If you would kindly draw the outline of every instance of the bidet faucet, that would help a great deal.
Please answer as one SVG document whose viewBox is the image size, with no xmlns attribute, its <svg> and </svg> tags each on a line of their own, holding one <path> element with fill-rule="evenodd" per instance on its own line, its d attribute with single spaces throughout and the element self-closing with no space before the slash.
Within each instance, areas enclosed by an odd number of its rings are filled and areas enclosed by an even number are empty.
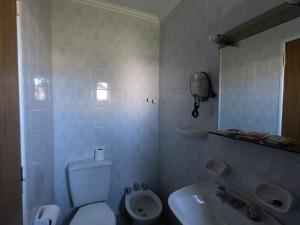
<svg viewBox="0 0 300 225">
<path fill-rule="evenodd" d="M 125 190 L 126 195 L 127 194 L 131 194 L 132 190 L 132 188 L 131 187 L 127 187 Z"/>
<path fill-rule="evenodd" d="M 138 191 L 140 188 L 140 184 L 136 183 L 133 184 L 133 189 L 134 191 Z"/>
<path fill-rule="evenodd" d="M 144 190 L 148 190 L 149 189 L 149 185 L 145 183 L 143 183 L 142 185 L 141 183 L 141 188 Z"/>
</svg>

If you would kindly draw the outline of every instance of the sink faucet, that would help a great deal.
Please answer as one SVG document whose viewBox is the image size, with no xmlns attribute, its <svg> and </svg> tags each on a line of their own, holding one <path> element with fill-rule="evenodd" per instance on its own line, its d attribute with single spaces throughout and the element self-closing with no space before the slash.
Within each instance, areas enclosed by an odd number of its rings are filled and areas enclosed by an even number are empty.
<svg viewBox="0 0 300 225">
<path fill-rule="evenodd" d="M 246 203 L 242 200 L 237 197 L 229 191 L 223 186 L 220 186 L 216 188 L 216 196 L 222 200 L 222 202 L 230 204 L 233 207 L 237 209 L 241 208 L 246 206 Z M 247 204 L 247 217 L 252 220 L 255 221 L 261 221 L 262 212 L 261 211 L 258 206 L 257 206 L 253 204 Z"/>
<path fill-rule="evenodd" d="M 250 218 L 252 220 L 256 221 L 260 221 L 261 219 L 262 214 L 259 208 L 255 205 L 252 204 L 248 206 L 247 213 L 248 218 Z"/>
<path fill-rule="evenodd" d="M 223 202 L 227 202 L 228 203 L 233 207 L 237 209 L 241 208 L 245 206 L 245 202 L 240 199 L 232 194 L 231 195 L 230 191 L 227 191 L 225 187 L 221 186 L 218 186 L 216 190 L 216 196 L 220 198 Z"/>
<path fill-rule="evenodd" d="M 225 187 L 221 186 L 219 186 L 218 188 L 217 186 L 216 192 L 216 196 L 220 198 L 221 199 L 225 199 L 227 196 L 227 192 Z"/>
</svg>

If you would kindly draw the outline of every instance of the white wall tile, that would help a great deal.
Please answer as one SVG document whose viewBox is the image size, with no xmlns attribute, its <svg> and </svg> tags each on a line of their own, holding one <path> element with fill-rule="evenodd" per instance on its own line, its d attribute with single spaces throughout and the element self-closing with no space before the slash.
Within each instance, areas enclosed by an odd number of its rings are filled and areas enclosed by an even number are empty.
<svg viewBox="0 0 300 225">
<path fill-rule="evenodd" d="M 135 182 L 148 182 L 155 190 L 158 180 L 158 105 L 153 105 L 145 102 L 147 97 L 158 98 L 158 49 L 159 25 L 151 23 L 127 16 L 66 1 L 53 1 L 52 13 L 54 90 L 54 126 L 56 201 L 62 208 L 61 223 L 67 223 L 75 209 L 70 205 L 65 170 L 69 162 L 76 160 L 81 160 L 93 157 L 95 146 L 109 145 L 109 151 L 107 155 L 113 162 L 113 167 L 110 197 L 108 202 L 115 212 L 119 214 L 119 206 L 125 187 Z M 97 101 L 96 92 L 99 82 L 107 82 L 108 101 Z"/>
<path fill-rule="evenodd" d="M 160 41 L 160 103 L 159 108 L 160 172 L 160 194 L 163 198 L 166 213 L 173 225 L 172 214 L 168 213 L 167 197 L 176 189 L 192 183 L 211 180 L 220 183 L 254 201 L 252 191 L 257 184 L 264 182 L 274 182 L 294 192 L 299 195 L 299 182 L 296 178 L 299 173 L 299 158 L 297 154 L 293 154 L 252 144 L 244 143 L 211 135 L 205 140 L 192 139 L 178 135 L 175 130 L 175 126 L 182 125 L 211 129 L 217 129 L 218 99 L 211 100 L 200 107 L 200 115 L 198 119 L 192 119 L 190 113 L 194 104 L 188 92 L 189 76 L 192 72 L 204 70 L 210 74 L 214 88 L 218 90 L 219 68 L 219 47 L 209 41 L 209 34 L 223 33 L 240 24 L 283 2 L 279 0 L 270 0 L 255 2 L 248 0 L 227 1 L 195 0 L 188 0 L 181 3 L 161 24 Z M 211 159 L 222 159 L 231 166 L 232 172 L 229 176 L 221 178 L 214 178 L 204 170 L 205 162 Z M 299 208 L 285 215 L 281 215 L 271 212 L 275 216 L 284 224 L 297 225 L 300 218 Z M 264 79 L 269 79 L 269 70 L 263 66 L 269 62 L 263 61 L 259 68 L 264 73 L 268 73 Z M 270 54 L 260 50 L 257 53 L 260 58 L 265 58 Z M 234 63 L 241 64 L 240 58 L 233 58 Z M 178 96 L 177 89 L 182 90 L 182 94 Z M 233 115 L 237 117 L 239 112 L 235 111 Z M 285 35 L 283 31 L 279 34 Z M 182 115 L 180 120 L 178 114 Z M 237 88 L 232 85 L 232 89 Z"/>
<path fill-rule="evenodd" d="M 51 27 L 50 14 L 50 0 L 44 0 L 35 1 L 31 0 L 25 0 L 21 2 L 21 21 L 20 25 L 21 37 L 21 45 L 22 53 L 21 57 L 23 62 L 20 76 L 23 82 L 20 85 L 23 91 L 22 95 L 24 100 L 21 104 L 21 111 L 24 115 L 25 120 L 21 123 L 22 131 L 22 135 L 24 136 L 25 142 L 21 150 L 25 152 L 22 162 L 26 176 L 26 180 L 24 186 L 23 202 L 24 225 L 32 225 L 37 208 L 44 204 L 54 203 L 54 179 L 53 156 L 53 147 L 52 94 L 52 89 L 51 32 L 49 28 Z M 46 97 L 43 101 L 35 99 L 34 81 L 33 77 L 39 77 L 45 81 L 43 85 Z"/>
</svg>

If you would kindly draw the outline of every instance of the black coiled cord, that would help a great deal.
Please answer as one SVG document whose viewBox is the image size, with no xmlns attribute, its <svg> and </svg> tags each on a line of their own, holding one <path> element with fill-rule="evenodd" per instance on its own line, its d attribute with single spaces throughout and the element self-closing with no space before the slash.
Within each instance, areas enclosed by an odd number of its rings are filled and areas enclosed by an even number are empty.
<svg viewBox="0 0 300 225">
<path fill-rule="evenodd" d="M 194 110 L 192 112 L 192 116 L 195 118 L 197 118 L 199 115 L 200 101 L 199 101 L 195 99 L 194 106 Z"/>
</svg>

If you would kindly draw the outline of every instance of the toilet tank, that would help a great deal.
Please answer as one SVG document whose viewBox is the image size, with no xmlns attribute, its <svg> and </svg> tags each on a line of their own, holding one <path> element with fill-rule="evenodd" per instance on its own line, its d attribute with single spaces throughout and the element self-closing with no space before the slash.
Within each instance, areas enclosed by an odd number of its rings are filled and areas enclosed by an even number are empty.
<svg viewBox="0 0 300 225">
<path fill-rule="evenodd" d="M 69 164 L 68 169 L 68 173 L 70 192 L 72 198 L 73 206 L 78 207 L 98 202 L 102 202 L 108 200 L 108 194 L 110 185 L 111 169 L 112 161 L 105 160 L 101 161 L 91 160 L 86 160 L 74 162 Z"/>
</svg>

